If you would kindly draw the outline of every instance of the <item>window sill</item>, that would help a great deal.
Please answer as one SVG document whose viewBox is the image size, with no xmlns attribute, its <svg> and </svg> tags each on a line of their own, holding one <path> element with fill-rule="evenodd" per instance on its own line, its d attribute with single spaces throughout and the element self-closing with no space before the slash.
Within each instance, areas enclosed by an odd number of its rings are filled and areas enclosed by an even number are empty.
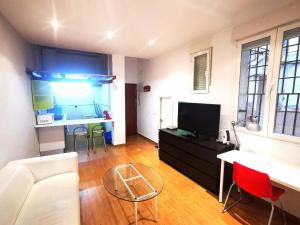
<svg viewBox="0 0 300 225">
<path fill-rule="evenodd" d="M 269 134 L 265 131 L 262 130 L 257 132 L 250 131 L 248 130 L 244 127 L 235 127 L 237 133 L 238 132 L 243 133 L 245 134 L 257 136 L 269 139 L 273 139 L 273 140 L 285 142 L 295 144 L 300 144 L 300 137 L 292 136 L 281 134 L 273 133 Z"/>
<path fill-rule="evenodd" d="M 280 141 L 282 141 L 286 142 L 300 145 L 300 137 L 292 136 L 283 134 L 273 133 L 273 132 L 266 137 Z"/>
<path fill-rule="evenodd" d="M 256 131 L 250 131 L 248 130 L 244 127 L 235 127 L 236 131 L 238 132 L 245 133 L 251 135 L 259 136 L 264 137 L 268 137 L 266 133 L 267 132 L 265 132 L 262 130 L 254 132 Z"/>
<path fill-rule="evenodd" d="M 208 89 L 206 90 L 191 90 L 192 94 L 205 94 L 209 93 Z"/>
</svg>

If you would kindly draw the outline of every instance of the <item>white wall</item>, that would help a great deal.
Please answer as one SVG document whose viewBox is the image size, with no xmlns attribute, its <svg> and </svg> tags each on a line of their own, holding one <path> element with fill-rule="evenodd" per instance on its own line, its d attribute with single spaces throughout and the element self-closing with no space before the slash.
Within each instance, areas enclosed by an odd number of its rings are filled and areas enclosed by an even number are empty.
<svg viewBox="0 0 300 225">
<path fill-rule="evenodd" d="M 140 105 L 138 107 L 138 132 L 154 141 L 158 142 L 159 114 L 159 96 L 172 96 L 174 100 L 174 107 L 173 111 L 174 125 L 177 121 L 177 101 L 183 101 L 221 104 L 221 121 L 220 128 L 225 128 L 230 129 L 230 121 L 235 120 L 236 98 L 238 92 L 238 88 L 237 84 L 238 76 L 236 72 L 238 55 L 237 51 L 236 44 L 232 39 L 232 28 L 227 28 L 196 44 L 188 44 L 158 57 L 149 60 L 143 63 L 142 67 L 143 73 L 139 78 L 140 82 L 144 82 L 144 85 L 151 85 L 151 92 L 141 93 Z M 276 157 L 281 160 L 285 160 L 290 163 L 300 165 L 300 145 L 290 143 L 276 140 L 265 137 L 260 137 L 243 133 L 239 133 L 241 143 L 247 149 Z M 192 94 L 190 90 L 191 58 L 190 52 L 203 49 L 213 46 L 212 71 L 212 81 L 209 94 Z M 300 217 L 300 193 L 293 190 L 287 190 L 283 200 L 286 210 L 292 214 Z"/>
<path fill-rule="evenodd" d="M 238 25 L 239 26 L 234 27 L 233 31 L 232 32 L 232 39 L 234 40 L 238 40 L 243 39 L 257 33 L 272 29 L 279 26 L 289 23 L 292 21 L 296 21 L 300 19 L 300 13 L 299 15 L 300 7 L 300 2 L 298 1 L 294 1 L 294 2 L 284 7 L 278 9 L 274 11 L 257 18 L 254 19 L 246 23 Z"/>
<path fill-rule="evenodd" d="M 154 141 L 158 141 L 158 134 L 157 130 L 159 126 L 159 98 L 162 96 L 172 96 L 175 102 L 173 111 L 174 115 L 174 119 L 173 124 L 177 124 L 177 101 L 184 101 L 221 104 L 221 128 L 228 127 L 233 117 L 234 108 L 232 107 L 233 99 L 231 96 L 235 95 L 234 87 L 235 83 L 233 81 L 235 73 L 234 61 L 232 60 L 235 50 L 235 44 L 230 42 L 230 28 L 216 35 L 211 39 L 204 42 L 214 45 L 213 53 L 212 80 L 209 94 L 191 94 L 191 81 L 190 83 L 191 65 L 191 51 L 201 50 L 210 46 L 204 45 L 197 45 L 196 47 L 188 45 L 182 47 L 153 59 L 143 62 L 143 74 L 139 80 L 146 85 L 151 85 L 151 91 L 146 93 L 142 92 L 140 104 L 138 108 L 139 115 L 138 128 L 138 132 Z M 224 41 L 228 44 L 223 45 Z"/>
<path fill-rule="evenodd" d="M 103 86 L 92 86 L 92 84 L 84 83 L 83 84 L 79 83 L 70 83 L 64 84 L 60 81 L 59 85 L 62 85 L 56 93 L 54 88 L 55 103 L 60 106 L 61 106 L 64 113 L 67 113 L 67 119 L 81 119 L 88 115 L 96 115 L 95 110 L 93 103 L 95 100 L 95 103 L 100 104 L 103 102 L 107 104 L 109 95 L 109 92 L 105 93 L 101 90 Z M 77 85 L 72 87 L 71 89 L 69 85 Z M 57 81 L 56 85 L 59 83 Z"/>
<path fill-rule="evenodd" d="M 114 120 L 113 144 L 116 145 L 122 144 L 126 143 L 125 119 L 125 57 L 121 55 L 112 55 L 112 64 L 113 74 L 116 75 L 116 79 L 111 85 L 111 103 L 112 117 Z"/>
<path fill-rule="evenodd" d="M 125 57 L 125 83 L 138 83 L 138 78 L 140 70 L 139 63 L 139 59 L 137 58 L 129 57 Z"/>
<path fill-rule="evenodd" d="M 25 73 L 26 66 L 30 64 L 31 55 L 29 46 L 6 21 L 0 14 L 0 72 L 1 76 L 0 89 L 0 122 L 1 126 L 0 133 L 0 144 L 1 148 L 0 153 L 0 167 L 2 167 L 7 161 L 39 155 L 39 150 L 37 136 L 33 126 L 34 122 L 34 116 L 32 108 L 31 93 L 30 79 Z"/>
</svg>

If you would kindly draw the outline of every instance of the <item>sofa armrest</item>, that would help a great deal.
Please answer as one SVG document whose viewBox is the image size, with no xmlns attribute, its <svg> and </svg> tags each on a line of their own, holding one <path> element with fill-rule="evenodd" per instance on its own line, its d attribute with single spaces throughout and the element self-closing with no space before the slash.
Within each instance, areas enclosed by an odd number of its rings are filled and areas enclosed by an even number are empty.
<svg viewBox="0 0 300 225">
<path fill-rule="evenodd" d="M 21 164 L 27 167 L 32 173 L 36 181 L 37 181 L 53 176 L 60 174 L 65 173 L 73 172 L 78 174 L 78 157 L 77 153 L 73 152 L 69 153 L 67 153 L 38 157 L 31 158 L 19 160 L 9 162 L 9 164 Z"/>
</svg>

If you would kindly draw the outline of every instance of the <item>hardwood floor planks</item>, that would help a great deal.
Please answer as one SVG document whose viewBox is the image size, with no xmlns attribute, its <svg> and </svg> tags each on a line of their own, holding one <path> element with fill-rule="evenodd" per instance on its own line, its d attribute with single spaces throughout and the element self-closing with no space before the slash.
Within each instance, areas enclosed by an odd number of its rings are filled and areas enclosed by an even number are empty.
<svg viewBox="0 0 300 225">
<path fill-rule="evenodd" d="M 164 188 L 158 199 L 158 223 L 153 222 L 154 217 L 151 200 L 139 204 L 139 220 L 138 224 L 143 225 L 157 224 L 164 225 L 226 225 L 251 224 L 255 225 L 266 224 L 270 213 L 270 207 L 268 203 L 251 197 L 247 198 L 228 213 L 221 213 L 224 204 L 219 203 L 217 196 L 209 192 L 165 163 L 159 160 L 158 155 L 158 151 L 154 143 L 140 136 L 134 136 L 129 138 L 126 145 L 116 146 L 110 146 L 106 153 L 101 146 L 97 148 L 96 154 L 90 152 L 90 156 L 84 151 L 79 152 L 80 195 L 81 203 L 81 225 L 119 225 L 134 224 L 134 211 L 132 203 L 120 200 L 109 194 L 104 188 L 102 178 L 107 169 L 115 165 L 123 163 L 132 162 L 141 163 L 155 168 L 162 176 L 164 180 Z M 283 224 L 280 212 L 275 211 L 272 225 L 279 225 Z M 296 225 L 298 222 L 289 221 L 288 225 Z"/>
</svg>

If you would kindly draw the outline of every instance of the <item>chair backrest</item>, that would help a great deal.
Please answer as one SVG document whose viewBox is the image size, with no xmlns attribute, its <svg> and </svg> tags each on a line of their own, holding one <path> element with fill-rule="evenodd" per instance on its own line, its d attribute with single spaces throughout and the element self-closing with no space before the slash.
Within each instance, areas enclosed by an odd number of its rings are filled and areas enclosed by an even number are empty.
<svg viewBox="0 0 300 225">
<path fill-rule="evenodd" d="M 272 188 L 269 176 L 265 173 L 260 172 L 242 165 L 234 161 L 233 166 L 233 179 L 237 184 L 240 188 L 253 195 L 259 197 L 267 198 L 271 198 L 272 196 Z"/>
<path fill-rule="evenodd" d="M 81 133 L 85 133 L 88 134 L 88 128 L 83 125 L 80 126 L 73 129 L 73 135 Z"/>
<path fill-rule="evenodd" d="M 90 136 L 92 137 L 92 132 L 95 130 L 103 130 L 103 126 L 101 124 L 97 123 L 90 123 L 92 124 L 88 124 L 88 131 Z"/>
</svg>

